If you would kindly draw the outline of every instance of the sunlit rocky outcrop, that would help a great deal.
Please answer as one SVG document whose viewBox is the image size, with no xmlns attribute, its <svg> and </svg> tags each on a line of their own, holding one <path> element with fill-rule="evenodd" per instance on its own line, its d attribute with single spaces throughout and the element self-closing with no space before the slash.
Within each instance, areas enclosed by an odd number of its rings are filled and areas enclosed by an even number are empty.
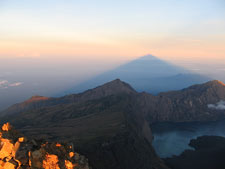
<svg viewBox="0 0 225 169">
<path fill-rule="evenodd" d="M 29 140 L 20 133 L 13 129 L 13 128 L 9 123 L 5 123 L 0 130 L 0 169 L 89 169 L 88 160 L 83 156 L 73 152 L 73 149 L 71 145 L 67 144 L 54 143 L 50 143 L 42 141 L 33 140 Z"/>
</svg>

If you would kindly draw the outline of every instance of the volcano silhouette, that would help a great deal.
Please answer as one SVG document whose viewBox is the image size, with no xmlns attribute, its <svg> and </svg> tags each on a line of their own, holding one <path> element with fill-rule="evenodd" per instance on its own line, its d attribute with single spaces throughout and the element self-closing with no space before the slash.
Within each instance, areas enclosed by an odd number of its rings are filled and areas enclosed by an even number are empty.
<svg viewBox="0 0 225 169">
<path fill-rule="evenodd" d="M 154 56 L 150 55 L 146 55 L 137 59 L 120 66 L 114 69 L 101 74 L 86 81 L 65 92 L 68 93 L 74 93 L 81 92 L 88 89 L 93 88 L 100 85 L 118 78 L 130 84 L 136 90 L 140 92 L 145 91 L 154 94 L 161 92 L 172 90 L 179 90 L 187 87 L 194 84 L 204 83 L 205 82 L 211 80 L 210 78 L 202 75 L 196 74 L 190 71 L 183 68 L 162 60 Z"/>
</svg>

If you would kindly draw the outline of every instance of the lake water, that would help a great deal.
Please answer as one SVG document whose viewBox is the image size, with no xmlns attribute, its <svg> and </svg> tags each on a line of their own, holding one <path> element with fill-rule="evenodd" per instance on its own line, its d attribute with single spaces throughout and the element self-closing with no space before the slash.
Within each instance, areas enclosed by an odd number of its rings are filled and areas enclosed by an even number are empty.
<svg viewBox="0 0 225 169">
<path fill-rule="evenodd" d="M 155 124 L 151 126 L 153 132 L 154 138 L 153 142 L 153 146 L 155 149 L 157 154 L 162 158 L 170 157 L 174 155 L 179 155 L 186 149 L 194 149 L 188 145 L 191 139 L 195 139 L 199 136 L 205 135 L 224 136 L 225 138 L 225 120 L 217 122 L 208 122 L 200 123 L 196 122 L 188 123 L 161 123 Z"/>
</svg>

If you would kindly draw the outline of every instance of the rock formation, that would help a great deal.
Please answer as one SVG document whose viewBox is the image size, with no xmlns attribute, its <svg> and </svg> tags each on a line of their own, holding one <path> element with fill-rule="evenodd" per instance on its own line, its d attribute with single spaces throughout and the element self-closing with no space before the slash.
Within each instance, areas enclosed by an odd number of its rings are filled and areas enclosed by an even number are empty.
<svg viewBox="0 0 225 169">
<path fill-rule="evenodd" d="M 12 127 L 9 123 L 5 123 L 2 127 L 0 131 L 0 169 L 76 169 L 74 168 L 81 169 L 89 169 L 88 162 L 85 157 L 73 152 L 71 145 L 56 143 L 50 143 L 42 141 L 33 140 L 29 140 L 21 134 L 12 128 Z"/>
<path fill-rule="evenodd" d="M 182 122 L 205 121 L 214 121 L 225 117 L 225 110 L 220 109 L 210 108 L 209 105 L 216 105 L 220 102 L 225 100 L 225 84 L 217 80 L 215 80 L 202 84 L 196 85 L 177 91 L 173 91 L 162 93 L 156 96 L 146 93 L 140 93 L 137 98 L 137 101 L 140 106 L 139 111 L 143 113 L 150 123 L 165 122 Z"/>
</svg>

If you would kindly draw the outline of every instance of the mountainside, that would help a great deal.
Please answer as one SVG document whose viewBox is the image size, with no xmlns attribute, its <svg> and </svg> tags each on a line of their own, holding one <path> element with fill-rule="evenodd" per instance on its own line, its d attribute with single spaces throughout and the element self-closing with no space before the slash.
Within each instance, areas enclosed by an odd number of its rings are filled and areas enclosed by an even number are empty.
<svg viewBox="0 0 225 169">
<path fill-rule="evenodd" d="M 152 168 L 163 169 L 167 168 L 157 156 L 151 145 L 152 138 L 151 131 L 147 122 L 141 114 L 135 110 L 140 107 L 135 103 L 137 93 L 127 84 L 119 80 L 115 80 L 102 86 L 77 95 L 65 96 L 66 97 L 56 99 L 49 102 L 48 106 L 43 106 L 37 109 L 33 109 L 14 113 L 13 115 L 6 116 L 2 118 L 2 121 L 9 121 L 27 136 L 34 138 L 43 138 L 47 140 L 73 142 L 78 152 L 84 154 L 89 160 L 91 166 L 95 169 L 141 169 L 150 169 Z M 57 103 L 61 100 L 61 104 Z"/>
<path fill-rule="evenodd" d="M 127 63 L 116 68 L 110 71 L 106 72 L 86 81 L 83 83 L 74 87 L 66 92 L 67 93 L 82 92 L 88 89 L 93 88 L 107 82 L 112 80 L 118 78 L 129 83 L 136 90 L 140 92 L 142 91 L 149 92 L 153 94 L 156 94 L 160 92 L 172 90 L 179 90 L 194 84 L 204 83 L 210 80 L 210 78 L 202 75 L 197 74 L 185 69 L 162 60 L 156 57 L 151 55 L 147 55 Z"/>
<path fill-rule="evenodd" d="M 68 113 L 62 113 L 67 112 L 74 115 L 74 112 L 78 112 L 78 107 L 88 107 L 85 105 L 96 105 L 95 101 L 103 102 L 113 96 L 125 96 L 129 99 L 125 105 L 131 104 L 130 99 L 138 105 L 131 110 L 141 112 L 150 123 L 166 121 L 178 122 L 193 121 L 215 120 L 224 116 L 225 106 L 225 84 L 216 80 L 207 82 L 207 83 L 196 85 L 177 91 L 173 91 L 161 93 L 155 96 L 144 92 L 138 93 L 128 84 L 117 79 L 101 86 L 91 89 L 79 94 L 68 95 L 63 97 L 57 98 L 34 97 L 20 104 L 17 104 L 0 113 L 4 118 L 9 119 L 11 114 L 15 115 L 19 113 L 18 117 L 22 119 L 34 117 L 34 121 L 39 118 L 41 112 L 43 117 L 47 115 L 46 120 L 49 120 L 49 113 L 42 113 L 44 112 L 53 112 L 55 113 L 50 113 L 53 119 L 57 116 L 64 116 L 69 117 Z M 38 113 L 26 113 L 27 111 L 38 112 Z M 119 106 L 117 111 L 121 111 Z M 119 99 L 114 98 L 117 102 Z M 62 112 L 58 111 L 63 108 Z M 108 108 L 106 105 L 104 108 Z M 56 112 L 60 112 L 60 114 Z"/>
<path fill-rule="evenodd" d="M 25 111 L 30 109 L 41 108 L 39 107 L 47 105 L 49 100 L 51 100 L 51 98 L 40 96 L 35 96 L 31 97 L 31 98 L 27 100 L 22 103 L 20 103 L 16 104 L 1 112 L 0 115 L 1 116 L 7 115 L 14 114 L 17 112 Z"/>
<path fill-rule="evenodd" d="M 78 94 L 73 94 L 69 95 L 59 98 L 49 98 L 41 96 L 35 96 L 22 103 L 20 103 L 16 104 L 1 112 L 0 111 L 0 116 L 8 115 L 13 114 L 19 113 L 27 110 L 38 109 L 42 108 L 43 107 L 47 107 L 62 104 L 68 104 L 72 103 L 75 104 L 86 101 L 100 98 L 120 93 L 121 94 L 123 93 L 128 94 L 133 94 L 137 92 L 128 84 L 119 80 L 120 79 L 117 79 L 110 82 L 100 86 L 93 89 L 90 89 L 82 93 Z"/>
<path fill-rule="evenodd" d="M 45 142 L 42 140 L 29 140 L 20 133 L 13 129 L 10 123 L 4 124 L 0 130 L 0 169 L 19 169 L 23 168 L 30 169 L 58 169 L 60 168 L 69 169 L 77 168 L 82 169 L 89 169 L 88 161 L 85 157 L 73 152 L 73 146 L 68 144 L 52 143 Z"/>
<path fill-rule="evenodd" d="M 48 98 L 38 97 L 32 101 L 29 100 L 16 106 L 9 108 L 1 118 L 2 123 L 9 121 L 27 136 L 35 138 L 43 138 L 47 140 L 73 142 L 76 146 L 76 150 L 88 158 L 91 166 L 95 169 L 116 169 L 140 169 L 167 168 L 161 160 L 157 156 L 151 145 L 152 139 L 151 129 L 149 128 L 149 124 L 161 122 L 179 122 L 202 121 L 210 121 L 225 118 L 225 85 L 219 81 L 212 81 L 199 85 L 192 86 L 179 91 L 173 91 L 160 94 L 156 96 L 146 93 L 137 93 L 131 86 L 117 79 L 103 85 L 79 94 L 68 95 L 60 98 Z"/>
<path fill-rule="evenodd" d="M 148 118 L 151 122 L 170 121 L 174 122 L 197 121 L 206 121 L 217 120 L 224 117 L 225 113 L 225 108 L 217 108 L 217 106 L 222 106 L 225 99 L 225 85 L 219 81 L 215 80 L 199 85 L 195 85 L 185 89 L 178 91 L 173 91 L 164 93 L 160 93 L 157 97 L 151 97 L 145 101 L 141 98 L 146 97 L 144 93 L 140 98 L 140 103 L 143 100 L 142 106 L 145 107 L 144 113 L 147 114 Z"/>
</svg>

